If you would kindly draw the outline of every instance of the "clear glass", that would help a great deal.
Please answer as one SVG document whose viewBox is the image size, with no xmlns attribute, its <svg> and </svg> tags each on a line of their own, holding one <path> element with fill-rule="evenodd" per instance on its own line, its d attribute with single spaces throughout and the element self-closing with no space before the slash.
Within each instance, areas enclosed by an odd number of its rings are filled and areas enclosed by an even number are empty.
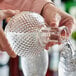
<svg viewBox="0 0 76 76">
<path fill-rule="evenodd" d="M 67 41 L 68 29 L 66 26 L 61 26 L 63 27 L 57 27 L 59 28 L 51 27 L 53 28 L 49 27 L 44 27 L 40 29 L 38 34 L 39 36 L 39 40 L 41 45 L 44 46 L 49 42 L 56 42 L 63 43 Z M 63 35 L 63 33 L 64 33 L 64 34 Z"/>
<path fill-rule="evenodd" d="M 47 43 L 53 41 L 51 42 L 56 42 L 61 41 L 59 42 L 64 42 L 64 41 L 66 38 L 67 28 L 64 26 L 56 28 L 52 27 L 51 29 L 51 27 L 47 27 L 47 26 L 43 17 L 40 15 L 36 13 L 32 12 L 25 12 L 25 11 L 21 13 L 17 15 L 16 15 L 12 18 L 11 18 L 6 27 L 5 32 L 7 38 L 12 48 L 16 53 L 17 54 L 21 56 L 21 55 L 23 56 L 29 53 L 31 54 L 33 53 L 32 51 L 36 50 L 40 50 L 38 51 L 39 53 L 41 49 L 42 51 L 45 47 Z M 62 35 L 62 31 L 64 31 L 65 35 Z M 59 23 L 58 21 L 57 24 Z"/>
</svg>

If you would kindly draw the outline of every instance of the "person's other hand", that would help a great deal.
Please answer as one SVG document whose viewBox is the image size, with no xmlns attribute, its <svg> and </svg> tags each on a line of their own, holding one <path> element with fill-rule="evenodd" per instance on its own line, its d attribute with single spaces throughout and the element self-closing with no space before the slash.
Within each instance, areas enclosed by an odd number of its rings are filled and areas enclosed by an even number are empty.
<svg viewBox="0 0 76 76">
<path fill-rule="evenodd" d="M 16 57 L 16 55 L 12 49 L 9 43 L 8 42 L 8 41 L 5 36 L 5 35 L 1 26 L 0 27 L 0 51 L 6 51 L 7 52 L 9 56 L 14 57 L 12 58 Z"/>
<path fill-rule="evenodd" d="M 66 26 L 68 28 L 68 32 L 69 32 L 68 37 L 71 34 L 71 29 L 73 24 L 74 24 L 74 21 L 73 18 L 70 15 L 65 12 L 57 8 L 57 7 L 55 7 L 53 4 L 49 3 L 45 5 L 42 12 L 42 16 L 44 17 L 46 22 L 47 22 L 48 26 L 50 26 L 50 27 L 60 27 L 60 26 Z M 53 42 L 50 42 L 46 46 L 47 49 L 53 45 L 58 43 Z M 58 38 L 58 39 L 60 39 Z M 55 37 L 55 36 L 54 36 Z M 58 36 L 59 37 L 59 36 Z"/>
<path fill-rule="evenodd" d="M 6 10 L 0 10 L 0 20 L 2 20 L 13 16 L 19 13 L 21 11 L 17 10 L 14 10 L 8 9 Z"/>
<path fill-rule="evenodd" d="M 12 49 L 5 35 L 1 26 L 0 27 L 0 51 L 6 51 L 7 52 L 9 56 L 14 57 L 12 58 L 16 57 L 16 55 Z M 0 20 L 11 18 L 13 16 L 21 12 L 18 10 L 13 10 L 9 9 L 7 10 L 0 10 Z"/>
</svg>

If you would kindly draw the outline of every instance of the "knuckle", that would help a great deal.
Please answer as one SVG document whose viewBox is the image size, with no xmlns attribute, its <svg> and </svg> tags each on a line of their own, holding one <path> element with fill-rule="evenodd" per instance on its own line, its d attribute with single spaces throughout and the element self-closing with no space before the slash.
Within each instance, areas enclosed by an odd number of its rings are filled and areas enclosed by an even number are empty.
<svg viewBox="0 0 76 76">
<path fill-rule="evenodd" d="M 73 23 L 74 23 L 74 18 L 71 16 L 69 16 L 69 20 Z"/>
</svg>

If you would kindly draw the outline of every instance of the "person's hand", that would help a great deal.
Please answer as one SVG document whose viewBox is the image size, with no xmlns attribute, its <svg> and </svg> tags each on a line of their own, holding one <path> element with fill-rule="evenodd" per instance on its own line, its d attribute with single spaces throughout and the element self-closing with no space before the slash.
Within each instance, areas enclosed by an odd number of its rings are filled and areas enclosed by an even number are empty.
<svg viewBox="0 0 76 76">
<path fill-rule="evenodd" d="M 73 24 L 74 24 L 73 18 L 68 14 L 54 6 L 53 4 L 49 3 L 45 5 L 42 12 L 42 16 L 44 17 L 46 22 L 47 22 L 48 26 L 50 26 L 50 27 L 57 27 L 57 28 L 61 26 L 67 26 L 69 34 L 68 34 L 68 37 L 71 34 L 71 29 Z M 50 42 L 46 46 L 47 49 L 52 46 L 52 45 L 57 44 L 56 42 Z M 54 36 L 55 37 L 55 36 Z M 58 37 L 59 37 L 59 36 Z M 59 39 L 59 38 L 58 38 Z"/>
<path fill-rule="evenodd" d="M 8 42 L 8 41 L 5 36 L 5 35 L 1 26 L 0 27 L 0 51 L 6 51 L 7 52 L 9 56 L 14 57 L 12 58 L 16 57 L 16 55 L 12 49 L 9 43 Z"/>
<path fill-rule="evenodd" d="M 8 9 L 6 10 L 0 10 L 0 20 L 2 20 L 10 17 L 10 18 L 15 15 L 19 13 L 21 11 L 17 10 L 14 10 Z"/>
<path fill-rule="evenodd" d="M 14 57 L 12 58 L 16 57 L 16 55 L 12 49 L 5 35 L 1 26 L 0 27 L 0 51 L 6 51 L 7 52 L 9 56 Z M 17 10 L 13 10 L 7 9 L 9 10 L 0 10 L 0 20 L 1 20 L 5 19 L 10 18 L 15 15 L 19 13 L 21 11 Z"/>
</svg>

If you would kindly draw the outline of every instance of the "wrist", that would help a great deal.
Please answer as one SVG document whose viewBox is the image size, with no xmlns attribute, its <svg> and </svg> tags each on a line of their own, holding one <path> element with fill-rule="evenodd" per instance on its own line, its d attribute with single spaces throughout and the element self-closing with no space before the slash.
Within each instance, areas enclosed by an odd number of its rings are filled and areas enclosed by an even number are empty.
<svg viewBox="0 0 76 76">
<path fill-rule="evenodd" d="M 48 2 L 43 6 L 41 14 L 43 14 L 44 10 L 45 10 L 46 12 L 47 8 L 52 7 L 50 8 L 55 7 L 55 4 L 52 2 Z"/>
</svg>

